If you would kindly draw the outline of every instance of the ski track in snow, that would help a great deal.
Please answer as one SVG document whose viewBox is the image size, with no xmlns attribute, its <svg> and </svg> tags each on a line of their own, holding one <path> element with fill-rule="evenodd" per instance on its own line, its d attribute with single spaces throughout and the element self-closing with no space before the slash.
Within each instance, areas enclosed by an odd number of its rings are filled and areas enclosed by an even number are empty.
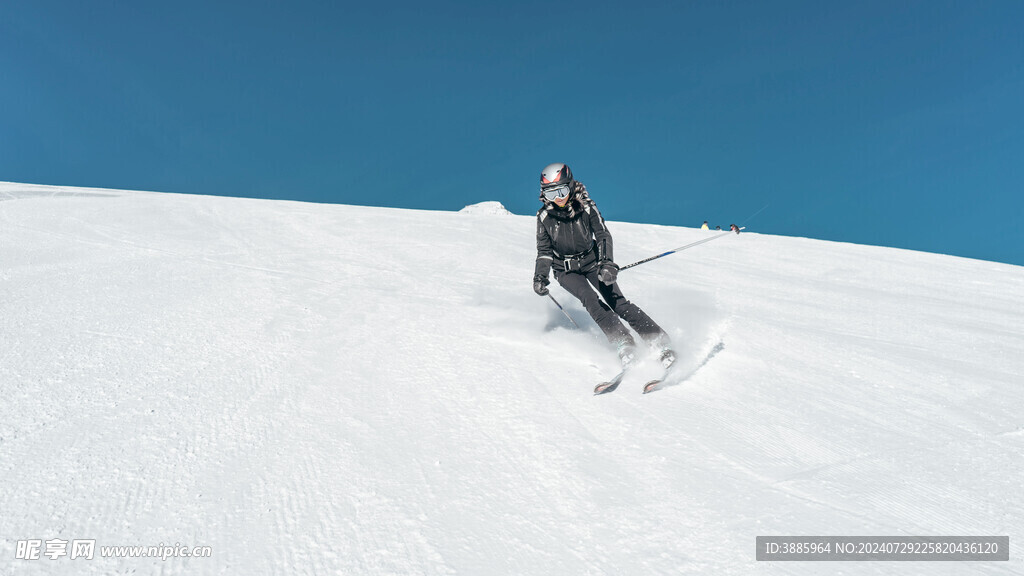
<svg viewBox="0 0 1024 576">
<path fill-rule="evenodd" d="M 592 397 L 593 386 L 616 372 L 616 355 L 579 304 L 555 285 L 553 293 L 583 329 L 575 331 L 552 303 L 531 293 L 535 221 L 487 206 L 460 214 L 0 183 L 0 380 L 5 398 L 0 414 L 0 574 L 890 574 L 1021 574 L 1024 566 L 1015 551 L 1024 521 L 1024 401 L 1024 268 L 906 251 L 743 233 L 629 270 L 619 276 L 624 292 L 671 332 L 682 364 L 665 389 L 641 396 L 641 385 L 659 372 L 650 359 L 612 394 Z M 972 535 L 1010 535 L 1010 563 L 757 563 L 753 544 L 757 535 Z M 212 558 L 14 559 L 19 539 L 95 539 L 98 546 L 211 545 Z M 699 230 L 611 222 L 622 265 L 704 237 Z"/>
</svg>

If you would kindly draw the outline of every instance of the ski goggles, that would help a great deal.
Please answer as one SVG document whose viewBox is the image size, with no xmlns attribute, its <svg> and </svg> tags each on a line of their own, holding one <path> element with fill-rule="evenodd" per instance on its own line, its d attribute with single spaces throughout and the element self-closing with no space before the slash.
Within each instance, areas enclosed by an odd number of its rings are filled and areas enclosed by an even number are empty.
<svg viewBox="0 0 1024 576">
<path fill-rule="evenodd" d="M 546 199 L 550 201 L 560 200 L 569 196 L 570 190 L 568 186 L 565 185 L 547 189 L 543 191 L 543 194 Z"/>
</svg>

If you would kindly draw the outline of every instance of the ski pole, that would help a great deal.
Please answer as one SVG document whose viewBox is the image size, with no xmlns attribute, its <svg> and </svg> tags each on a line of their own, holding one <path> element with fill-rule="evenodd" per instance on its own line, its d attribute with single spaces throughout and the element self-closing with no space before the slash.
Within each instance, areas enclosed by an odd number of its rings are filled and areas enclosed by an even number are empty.
<svg viewBox="0 0 1024 576">
<path fill-rule="evenodd" d="M 725 236 L 734 232 L 731 230 L 714 236 L 688 244 L 686 245 L 646 259 L 621 267 L 620 271 L 628 269 L 675 253 Z M 740 227 L 736 232 L 746 229 L 744 227 Z"/>
<path fill-rule="evenodd" d="M 548 295 L 555 304 L 561 311 L 578 330 L 580 328 L 576 322 L 572 318 L 559 303 L 549 292 Z"/>
</svg>

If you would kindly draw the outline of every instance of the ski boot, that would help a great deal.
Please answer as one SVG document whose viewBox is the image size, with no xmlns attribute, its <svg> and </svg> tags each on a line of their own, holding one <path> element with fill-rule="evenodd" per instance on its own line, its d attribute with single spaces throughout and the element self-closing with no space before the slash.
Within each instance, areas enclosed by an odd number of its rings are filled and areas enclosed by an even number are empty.
<svg viewBox="0 0 1024 576">
<path fill-rule="evenodd" d="M 662 333 L 648 343 L 651 348 L 659 351 L 659 360 L 662 366 L 667 370 L 676 360 L 676 355 L 674 351 L 671 347 L 671 341 L 667 334 Z"/>
<path fill-rule="evenodd" d="M 661 352 L 659 358 L 660 363 L 662 364 L 663 368 L 667 369 L 673 365 L 676 359 L 675 353 L 672 349 L 668 348 L 664 348 Z"/>
<path fill-rule="evenodd" d="M 615 390 L 623 380 L 627 372 L 633 365 L 637 357 L 635 345 L 632 342 L 626 341 L 621 343 L 617 346 L 617 350 L 622 366 L 622 370 L 609 381 L 598 384 L 593 391 L 595 395 L 604 394 Z"/>
<path fill-rule="evenodd" d="M 636 348 L 633 344 L 627 343 L 623 343 L 618 346 L 618 354 L 624 371 L 630 368 L 633 364 L 637 357 Z"/>
</svg>

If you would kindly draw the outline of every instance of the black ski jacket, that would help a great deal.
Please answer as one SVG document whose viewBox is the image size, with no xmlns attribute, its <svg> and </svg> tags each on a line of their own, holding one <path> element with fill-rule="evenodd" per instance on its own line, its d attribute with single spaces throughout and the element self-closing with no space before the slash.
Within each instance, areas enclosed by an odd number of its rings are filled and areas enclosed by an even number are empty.
<svg viewBox="0 0 1024 576">
<path fill-rule="evenodd" d="M 537 256 L 534 275 L 547 279 L 552 268 L 557 274 L 567 271 L 587 273 L 595 269 L 602 263 L 613 259 L 612 237 L 603 218 L 581 182 L 574 182 L 573 198 L 563 209 L 541 197 L 545 205 L 537 212 Z"/>
</svg>

